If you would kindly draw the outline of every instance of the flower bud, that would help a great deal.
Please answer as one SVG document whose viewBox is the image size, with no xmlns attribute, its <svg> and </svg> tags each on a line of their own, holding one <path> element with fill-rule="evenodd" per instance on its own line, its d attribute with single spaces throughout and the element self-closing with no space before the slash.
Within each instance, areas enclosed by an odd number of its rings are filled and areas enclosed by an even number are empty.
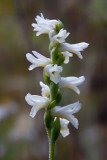
<svg viewBox="0 0 107 160">
<path fill-rule="evenodd" d="M 57 26 L 58 33 L 63 27 L 64 30 L 64 25 L 59 19 L 59 22 Z"/>
</svg>

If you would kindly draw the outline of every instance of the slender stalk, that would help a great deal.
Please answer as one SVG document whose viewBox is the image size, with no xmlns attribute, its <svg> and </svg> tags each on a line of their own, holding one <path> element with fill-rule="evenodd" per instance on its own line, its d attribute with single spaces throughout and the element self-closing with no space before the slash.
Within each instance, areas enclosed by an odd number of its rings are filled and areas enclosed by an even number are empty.
<svg viewBox="0 0 107 160">
<path fill-rule="evenodd" d="M 50 138 L 49 141 L 49 160 L 54 160 L 55 156 L 55 142 L 53 142 Z"/>
<path fill-rule="evenodd" d="M 49 146 L 49 160 L 54 160 L 55 154 L 54 156 L 55 152 L 54 154 L 55 150 L 55 142 L 52 141 L 51 134 L 51 130 L 47 129 L 48 136 Z"/>
</svg>

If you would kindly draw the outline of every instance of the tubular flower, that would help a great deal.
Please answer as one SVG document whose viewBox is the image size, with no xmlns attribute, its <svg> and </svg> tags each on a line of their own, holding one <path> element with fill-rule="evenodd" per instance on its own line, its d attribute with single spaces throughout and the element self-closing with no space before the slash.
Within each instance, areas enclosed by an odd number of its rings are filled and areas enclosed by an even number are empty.
<svg viewBox="0 0 107 160">
<path fill-rule="evenodd" d="M 61 66 L 58 66 L 56 63 L 53 67 L 52 64 L 48 65 L 45 67 L 45 69 L 46 71 L 49 76 L 50 76 L 50 80 L 54 82 L 55 84 L 59 83 L 60 79 L 61 79 L 60 72 L 62 72 L 62 70 L 63 70 Z"/>
<path fill-rule="evenodd" d="M 45 19 L 42 13 L 41 12 L 41 16 L 37 16 L 35 19 L 37 23 L 33 23 L 32 26 L 34 27 L 34 31 L 38 32 L 36 34 L 36 36 L 38 36 L 42 34 L 48 34 L 50 31 L 54 29 L 55 31 L 57 24 L 58 26 L 59 21 L 57 20 L 53 20 Z"/>
<path fill-rule="evenodd" d="M 31 52 L 35 55 L 33 56 L 32 54 L 28 53 L 26 55 L 27 60 L 33 64 L 29 66 L 29 70 L 32 70 L 37 67 L 45 67 L 46 65 L 51 63 L 51 59 L 49 58 L 47 58 L 39 53 L 35 51 L 33 51 Z M 34 56 L 35 56 L 35 57 L 34 58 Z M 36 57 L 37 57 L 37 58 L 36 59 Z"/>
<path fill-rule="evenodd" d="M 65 137 L 68 136 L 70 134 L 69 131 L 68 127 L 69 121 L 65 119 L 61 118 L 60 117 L 60 122 L 61 128 L 60 132 L 64 138 Z"/>
<path fill-rule="evenodd" d="M 42 96 L 45 97 L 49 97 L 50 95 L 50 90 L 48 86 L 46 85 L 41 81 L 40 80 L 41 92 Z"/>
<path fill-rule="evenodd" d="M 68 32 L 67 34 L 67 31 L 63 29 L 61 29 L 57 35 L 56 32 L 53 30 L 49 32 L 49 36 L 50 40 L 53 44 L 61 43 L 65 42 L 65 40 L 68 36 L 70 33 Z"/>
<path fill-rule="evenodd" d="M 81 109 L 81 104 L 78 102 L 77 102 L 73 104 L 70 104 L 66 106 L 63 107 L 59 106 L 54 107 L 51 111 L 52 116 L 57 117 L 63 118 L 71 122 L 72 125 L 77 129 L 78 129 L 78 125 L 79 125 L 77 118 L 75 118 L 72 114 L 76 113 L 77 112 Z"/>
<path fill-rule="evenodd" d="M 30 114 L 30 115 L 33 119 L 34 117 L 39 110 L 43 108 L 47 108 L 49 104 L 49 99 L 48 98 L 36 95 L 32 95 L 29 93 L 28 93 L 25 98 L 26 102 L 30 105 L 32 106 L 32 108 Z"/>
<path fill-rule="evenodd" d="M 82 43 L 72 44 L 66 43 L 62 43 L 60 46 L 60 51 L 65 52 L 63 51 L 67 51 L 75 54 L 81 59 L 84 57 L 82 56 L 80 51 L 82 51 L 86 48 L 87 48 L 89 44 L 84 42 L 80 42 Z"/>
<path fill-rule="evenodd" d="M 74 90 L 77 94 L 80 94 L 80 91 L 78 87 L 76 87 L 80 85 L 85 81 L 85 77 L 84 76 L 78 77 L 74 77 L 70 76 L 72 77 L 61 77 L 61 79 L 59 83 L 59 86 L 62 88 L 70 88 Z"/>
</svg>

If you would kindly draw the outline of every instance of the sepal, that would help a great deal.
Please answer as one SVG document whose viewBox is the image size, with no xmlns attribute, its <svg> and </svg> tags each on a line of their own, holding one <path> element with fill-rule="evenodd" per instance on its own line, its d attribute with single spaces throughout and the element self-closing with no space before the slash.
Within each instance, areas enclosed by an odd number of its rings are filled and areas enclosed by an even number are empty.
<svg viewBox="0 0 107 160">
<path fill-rule="evenodd" d="M 51 132 L 51 138 L 52 142 L 55 142 L 57 139 L 60 133 L 60 129 L 61 127 L 59 118 L 57 117 L 54 122 L 53 125 Z"/>
<path fill-rule="evenodd" d="M 50 78 L 45 70 L 45 68 L 43 71 L 43 75 L 45 83 L 49 86 L 51 81 Z"/>
</svg>

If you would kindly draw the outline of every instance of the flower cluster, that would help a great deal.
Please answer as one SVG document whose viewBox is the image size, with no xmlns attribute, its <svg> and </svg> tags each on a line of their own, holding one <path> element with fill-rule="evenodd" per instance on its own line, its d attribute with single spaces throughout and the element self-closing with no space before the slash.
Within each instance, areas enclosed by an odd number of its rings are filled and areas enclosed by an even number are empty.
<svg viewBox="0 0 107 160">
<path fill-rule="evenodd" d="M 81 59 L 83 58 L 81 51 L 88 47 L 89 44 L 84 42 L 79 43 L 75 44 L 70 44 L 65 42 L 66 39 L 70 33 L 65 30 L 63 25 L 61 21 L 57 20 L 53 20 L 45 19 L 43 15 L 43 14 L 40 15 L 35 18 L 36 22 L 31 25 L 34 27 L 34 31 L 36 31 L 36 35 L 38 36 L 42 34 L 48 34 L 50 42 L 49 48 L 50 54 L 50 58 L 48 58 L 35 51 L 32 51 L 33 54 L 27 53 L 26 56 L 27 60 L 31 63 L 29 70 L 32 70 L 37 67 L 44 67 L 43 71 L 45 84 L 42 82 L 40 82 L 41 90 L 41 94 L 42 96 L 27 94 L 25 98 L 28 104 L 32 106 L 31 113 L 30 111 L 30 116 L 33 118 L 40 109 L 44 108 L 46 109 L 45 116 L 45 123 L 47 128 L 51 130 L 55 127 L 56 122 L 59 123 L 59 132 L 63 135 L 61 136 L 65 137 L 69 135 L 69 131 L 68 126 L 69 122 L 76 128 L 78 128 L 78 121 L 73 114 L 79 111 L 82 105 L 78 102 L 64 106 L 59 106 L 59 104 L 61 100 L 61 93 L 60 88 L 69 88 L 73 90 L 78 94 L 80 94 L 80 91 L 78 87 L 80 85 L 84 82 L 85 78 L 84 76 L 78 77 L 61 77 L 61 73 L 63 70 L 62 64 L 65 63 L 65 64 L 69 63 L 69 58 L 74 56 L 72 55 L 75 54 Z"/>
</svg>

